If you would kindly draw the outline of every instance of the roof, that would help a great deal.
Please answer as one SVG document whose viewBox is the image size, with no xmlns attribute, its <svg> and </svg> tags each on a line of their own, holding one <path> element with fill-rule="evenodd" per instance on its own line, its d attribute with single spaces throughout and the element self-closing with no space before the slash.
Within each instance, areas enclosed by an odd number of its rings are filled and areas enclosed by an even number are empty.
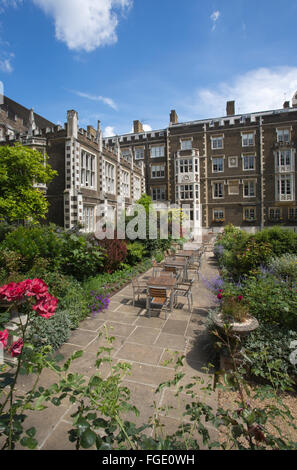
<svg viewBox="0 0 297 470">
<path fill-rule="evenodd" d="M 12 120 L 17 116 L 23 120 L 25 127 L 29 127 L 29 121 L 30 109 L 27 108 L 5 96 L 4 97 L 3 104 L 0 105 L 0 108 L 8 113 L 8 118 Z M 38 128 L 43 129 L 47 127 L 52 127 L 56 125 L 45 118 L 34 112 L 35 123 Z"/>
</svg>

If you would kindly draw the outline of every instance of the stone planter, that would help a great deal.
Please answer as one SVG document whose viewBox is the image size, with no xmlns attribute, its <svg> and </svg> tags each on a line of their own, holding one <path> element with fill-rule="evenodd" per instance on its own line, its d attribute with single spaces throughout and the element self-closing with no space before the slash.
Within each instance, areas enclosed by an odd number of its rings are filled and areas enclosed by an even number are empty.
<svg viewBox="0 0 297 470">
<path fill-rule="evenodd" d="M 253 331 L 258 328 L 259 324 L 256 318 L 251 316 L 241 323 L 237 322 L 228 322 L 222 318 L 220 313 L 212 315 L 212 319 L 215 325 L 222 331 L 223 335 L 228 334 L 230 340 L 234 359 L 234 362 L 233 361 L 229 354 L 223 353 L 220 354 L 220 369 L 225 371 L 234 369 L 234 363 L 235 361 L 236 366 L 239 366 L 241 362 L 241 339 L 245 337 Z M 230 326 L 227 334 L 225 327 L 226 324 Z M 239 337 L 239 341 L 236 341 L 236 337 Z"/>
</svg>

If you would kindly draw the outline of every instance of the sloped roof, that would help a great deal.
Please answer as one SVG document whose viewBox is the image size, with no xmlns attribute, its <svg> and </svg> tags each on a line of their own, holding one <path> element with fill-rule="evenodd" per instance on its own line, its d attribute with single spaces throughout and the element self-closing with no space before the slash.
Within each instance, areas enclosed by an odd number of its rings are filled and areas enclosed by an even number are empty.
<svg viewBox="0 0 297 470">
<path fill-rule="evenodd" d="M 25 128 L 29 126 L 29 120 L 30 110 L 18 103 L 5 96 L 3 98 L 3 104 L 0 105 L 0 108 L 8 113 L 8 118 L 13 120 L 16 115 L 23 120 Z M 35 123 L 38 128 L 43 129 L 47 127 L 52 127 L 56 125 L 45 118 L 34 112 Z"/>
</svg>

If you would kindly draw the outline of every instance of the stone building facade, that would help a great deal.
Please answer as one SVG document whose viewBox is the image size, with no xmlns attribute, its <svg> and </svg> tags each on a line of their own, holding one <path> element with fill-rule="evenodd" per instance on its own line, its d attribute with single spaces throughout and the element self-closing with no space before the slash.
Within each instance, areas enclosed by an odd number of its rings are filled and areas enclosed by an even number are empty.
<svg viewBox="0 0 297 470">
<path fill-rule="evenodd" d="M 129 210 L 145 191 L 145 185 L 144 166 L 142 161 L 134 161 L 131 154 L 122 154 L 119 144 L 115 144 L 112 149 L 104 145 L 99 120 L 97 130 L 90 126 L 85 130 L 78 127 L 78 114 L 73 109 L 67 112 L 67 123 L 62 127 L 41 119 L 35 120 L 37 115 L 31 110 L 27 110 L 21 126 L 17 126 L 13 123 L 20 123 L 19 117 L 10 112 L 9 133 L 3 119 L 7 116 L 7 109 L 2 109 L 2 113 L 0 117 L 0 128 L 5 129 L 0 140 L 0 145 L 11 145 L 17 141 L 48 155 L 50 164 L 58 173 L 48 187 L 39 184 L 35 185 L 45 192 L 49 203 L 48 221 L 53 222 L 68 229 L 80 223 L 88 233 L 95 231 L 96 223 L 109 220 L 116 223 L 117 208 Z M 37 122 L 42 126 L 45 122 L 46 127 L 38 127 Z"/>
<path fill-rule="evenodd" d="M 170 112 L 170 122 L 168 128 L 144 133 L 140 121 L 134 121 L 134 133 L 103 139 L 104 144 L 111 146 L 119 141 L 123 153 L 131 152 L 136 160 L 141 160 L 145 163 L 146 190 L 152 197 L 154 201 L 167 201 L 181 205 L 187 205 L 193 233 L 197 236 L 207 231 L 220 231 L 224 225 L 230 223 L 252 232 L 271 225 L 280 224 L 297 229 L 296 178 L 297 110 L 297 93 L 293 98 L 291 107 L 289 102 L 285 102 L 282 109 L 239 115 L 235 113 L 235 101 L 227 102 L 226 115 L 218 118 L 180 123 L 175 110 Z"/>
<path fill-rule="evenodd" d="M 59 174 L 46 190 L 50 206 L 48 219 L 68 229 L 79 222 L 84 224 L 86 230 L 91 231 L 99 220 L 116 217 L 116 204 L 119 199 L 122 207 L 129 208 L 144 192 L 152 196 L 153 201 L 186 206 L 193 233 L 197 236 L 209 231 L 220 231 L 228 222 L 251 232 L 276 224 L 297 229 L 296 177 L 297 113 L 297 92 L 291 103 L 286 101 L 281 109 L 240 115 L 235 113 L 235 101 L 227 101 L 226 116 L 221 117 L 180 123 L 176 111 L 171 110 L 169 127 L 145 132 L 140 121 L 134 121 L 134 132 L 108 138 L 103 138 L 99 120 L 97 130 L 90 126 L 86 130 L 78 128 L 78 116 L 76 111 L 67 111 L 67 122 L 63 127 L 55 125 L 33 112 L 6 98 L 0 108 L 0 144 L 10 144 L 17 140 L 49 155 L 51 165 Z"/>
</svg>

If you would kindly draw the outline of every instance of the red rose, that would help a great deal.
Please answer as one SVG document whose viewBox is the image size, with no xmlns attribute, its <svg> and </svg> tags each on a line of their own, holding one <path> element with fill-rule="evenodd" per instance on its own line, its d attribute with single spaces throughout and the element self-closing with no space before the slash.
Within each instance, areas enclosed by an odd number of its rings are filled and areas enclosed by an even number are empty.
<svg viewBox="0 0 297 470">
<path fill-rule="evenodd" d="M 48 319 L 49 318 L 54 315 L 58 303 L 58 299 L 55 298 L 48 293 L 38 300 L 36 304 L 32 307 L 39 315 Z"/>
<path fill-rule="evenodd" d="M 43 280 L 39 279 L 35 279 L 28 281 L 31 282 L 27 284 L 26 296 L 31 297 L 29 296 L 34 296 L 38 299 L 42 297 L 46 294 L 48 293 L 48 287 Z"/>
<path fill-rule="evenodd" d="M 22 339 L 18 339 L 17 341 L 13 343 L 9 350 L 11 352 L 11 356 L 13 357 L 17 357 L 21 354 L 24 343 Z"/>
<path fill-rule="evenodd" d="M 7 345 L 7 342 L 9 334 L 8 330 L 3 330 L 5 331 L 0 332 L 0 343 L 2 343 L 4 347 L 4 349 Z"/>
<path fill-rule="evenodd" d="M 19 300 L 23 297 L 25 291 L 25 287 L 22 282 L 17 284 L 13 282 L 11 284 L 5 285 L 0 288 L 0 297 L 8 301 L 8 302 L 12 301 Z"/>
<path fill-rule="evenodd" d="M 243 296 L 241 295 L 240 294 L 237 298 L 239 302 L 243 299 Z"/>
<path fill-rule="evenodd" d="M 217 296 L 218 299 L 222 299 L 222 295 L 220 292 Z"/>
</svg>

